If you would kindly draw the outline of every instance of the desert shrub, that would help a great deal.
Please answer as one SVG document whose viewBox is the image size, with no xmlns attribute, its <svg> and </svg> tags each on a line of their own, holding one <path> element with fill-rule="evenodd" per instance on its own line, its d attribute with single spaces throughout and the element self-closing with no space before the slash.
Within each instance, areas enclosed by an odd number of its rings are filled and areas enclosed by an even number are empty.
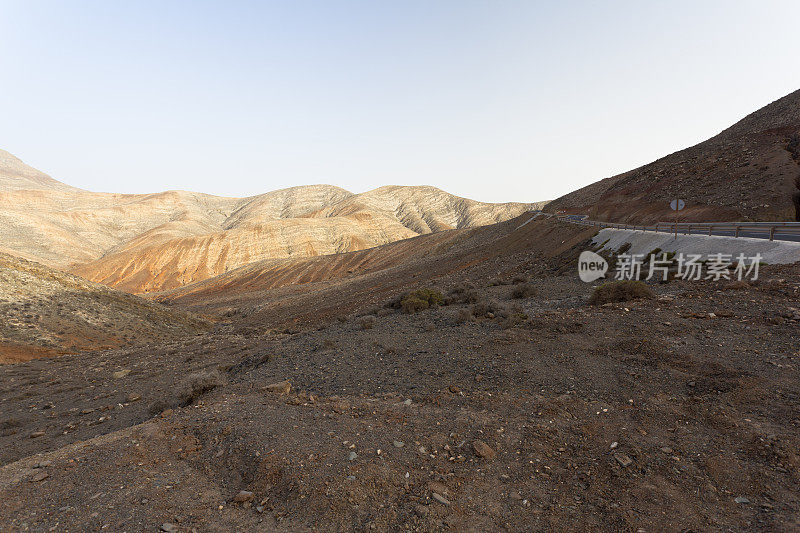
<svg viewBox="0 0 800 533">
<path fill-rule="evenodd" d="M 182 406 L 191 405 L 197 398 L 223 384 L 224 379 L 216 369 L 212 371 L 193 373 L 188 376 L 180 386 L 178 397 Z"/>
<path fill-rule="evenodd" d="M 430 304 L 426 301 L 416 297 L 409 295 L 402 299 L 400 305 L 403 312 L 408 313 L 413 313 L 421 311 L 429 308 Z"/>
<path fill-rule="evenodd" d="M 534 287 L 528 283 L 523 283 L 514 287 L 510 293 L 510 297 L 514 299 L 518 299 L 527 298 L 535 295 L 536 292 Z"/>
<path fill-rule="evenodd" d="M 360 327 L 364 330 L 372 329 L 376 322 L 376 317 L 372 315 L 367 315 L 360 318 L 359 323 Z"/>
<path fill-rule="evenodd" d="M 470 308 L 462 308 L 458 310 L 455 316 L 457 322 L 469 322 L 474 320 L 474 317 Z"/>
<path fill-rule="evenodd" d="M 589 300 L 589 305 L 601 305 L 607 303 L 628 301 L 638 299 L 649 299 L 654 298 L 654 293 L 646 284 L 640 281 L 626 280 L 605 283 L 596 287 Z"/>
<path fill-rule="evenodd" d="M 445 300 L 445 304 L 476 303 L 480 298 L 479 293 L 470 285 L 466 285 L 457 286 L 452 289 Z"/>
<path fill-rule="evenodd" d="M 402 310 L 407 313 L 412 313 L 438 306 L 444 304 L 444 298 L 441 292 L 433 289 L 426 288 L 417 290 L 403 295 L 400 300 L 399 305 Z"/>
<path fill-rule="evenodd" d="M 471 311 L 472 315 L 478 318 L 502 318 L 508 316 L 508 309 L 504 306 L 495 300 L 491 300 L 487 301 L 482 301 L 478 302 L 471 307 Z"/>
<path fill-rule="evenodd" d="M 529 319 L 528 315 L 522 312 L 510 312 L 508 316 L 500 320 L 501 327 L 508 329 L 521 326 Z"/>
<path fill-rule="evenodd" d="M 518 274 L 520 275 L 516 275 L 512 280 L 512 283 L 515 284 L 526 283 L 530 280 L 528 276 L 523 274 Z"/>
</svg>

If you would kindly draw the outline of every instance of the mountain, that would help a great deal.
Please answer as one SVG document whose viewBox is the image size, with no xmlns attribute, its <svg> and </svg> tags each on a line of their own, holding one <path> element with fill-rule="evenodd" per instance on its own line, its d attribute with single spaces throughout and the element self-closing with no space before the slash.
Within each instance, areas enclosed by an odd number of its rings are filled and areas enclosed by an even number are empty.
<svg viewBox="0 0 800 533">
<path fill-rule="evenodd" d="M 207 324 L 189 313 L 170 309 L 156 303 L 66 274 L 38 264 L 4 254 L 0 255 L 0 364 L 51 355 L 134 344 L 138 341 L 167 341 L 207 330 Z"/>
<path fill-rule="evenodd" d="M 27 165 L 7 151 L 0 150 L 0 191 L 29 190 L 52 190 L 75 191 L 79 190 L 60 182 L 41 172 Z"/>
<path fill-rule="evenodd" d="M 673 198 L 686 199 L 686 208 L 680 215 L 682 221 L 748 220 L 753 221 L 797 220 L 795 200 L 798 196 L 798 180 L 800 176 L 800 89 L 753 113 L 709 140 L 670 155 L 637 169 L 605 179 L 568 194 L 548 204 L 546 211 L 587 214 L 594 219 L 621 222 L 650 223 L 662 220 L 672 220 L 674 214 L 668 206 Z"/>
<path fill-rule="evenodd" d="M 90 280 L 135 293 L 166 290 L 212 277 L 257 260 L 307 257 L 360 250 L 427 233 L 456 228 L 466 228 L 503 221 L 542 205 L 517 203 L 491 204 L 461 198 L 432 187 L 383 187 L 359 195 L 327 184 L 295 187 L 246 198 L 228 198 L 183 191 L 170 191 L 153 194 L 116 194 L 88 192 L 61 184 L 8 155 L 0 169 L 0 250 L 77 274 Z"/>
<path fill-rule="evenodd" d="M 156 299 L 165 303 L 227 320 L 231 316 L 248 331 L 263 331 L 264 325 L 317 325 L 321 322 L 384 303 L 404 290 L 421 287 L 447 279 L 453 284 L 465 276 L 493 286 L 507 283 L 517 278 L 554 272 L 551 263 L 561 264 L 567 262 L 563 257 L 576 247 L 580 252 L 596 232 L 596 228 L 580 226 L 533 214 L 525 214 L 501 223 L 427 234 L 364 250 L 317 257 L 258 261 L 213 278 L 155 295 Z"/>
</svg>

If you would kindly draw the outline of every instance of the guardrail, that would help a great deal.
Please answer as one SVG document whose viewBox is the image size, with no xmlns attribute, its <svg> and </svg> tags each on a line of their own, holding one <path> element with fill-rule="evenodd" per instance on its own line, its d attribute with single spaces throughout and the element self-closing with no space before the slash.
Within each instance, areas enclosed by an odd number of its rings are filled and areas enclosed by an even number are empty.
<svg viewBox="0 0 800 533">
<path fill-rule="evenodd" d="M 655 225 L 635 224 L 623 224 L 588 220 L 580 215 L 555 215 L 560 219 L 571 223 L 605 228 L 624 229 L 636 231 L 648 231 L 688 235 L 729 236 L 736 238 L 742 237 L 767 239 L 771 241 L 777 240 L 800 241 L 800 222 L 709 222 L 705 223 L 695 222 L 659 222 Z"/>
</svg>

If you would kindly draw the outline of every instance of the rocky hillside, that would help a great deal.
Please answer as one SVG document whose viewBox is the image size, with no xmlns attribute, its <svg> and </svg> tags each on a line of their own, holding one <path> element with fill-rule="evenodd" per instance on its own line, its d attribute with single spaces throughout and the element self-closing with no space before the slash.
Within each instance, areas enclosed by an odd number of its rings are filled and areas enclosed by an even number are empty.
<svg viewBox="0 0 800 533">
<path fill-rule="evenodd" d="M 755 112 L 713 138 L 634 170 L 602 180 L 557 199 L 548 205 L 547 211 L 588 214 L 595 219 L 622 222 L 652 222 L 672 219 L 669 203 L 672 198 L 684 198 L 687 206 L 680 217 L 687 221 L 737 220 L 763 221 L 796 219 L 795 199 L 798 193 L 797 181 L 800 176 L 800 91 L 796 91 Z"/>
<path fill-rule="evenodd" d="M 456 228 L 468 228 L 507 220 L 541 204 L 489 204 L 457 197 L 432 187 L 384 187 L 358 195 L 329 185 L 295 187 L 246 198 L 227 198 L 181 191 L 142 195 L 94 193 L 65 186 L 8 155 L 0 169 L 0 251 L 34 260 L 127 291 L 137 293 L 170 289 L 208 278 L 257 260 L 306 257 L 359 250 L 427 233 Z"/>
<path fill-rule="evenodd" d="M 208 327 L 205 322 L 186 312 L 171 310 L 150 301 L 47 268 L 38 264 L 0 253 L 0 363 L 14 362 L 48 355 L 56 355 L 84 350 L 135 344 L 139 341 L 157 339 L 165 341 L 203 331 Z"/>
</svg>

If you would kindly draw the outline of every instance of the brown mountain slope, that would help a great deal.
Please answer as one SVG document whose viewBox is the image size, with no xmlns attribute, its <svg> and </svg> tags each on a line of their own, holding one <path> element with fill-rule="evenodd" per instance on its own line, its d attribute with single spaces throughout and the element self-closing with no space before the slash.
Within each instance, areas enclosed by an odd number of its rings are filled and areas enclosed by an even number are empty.
<svg viewBox="0 0 800 533">
<path fill-rule="evenodd" d="M 468 272 L 471 279 L 510 278 L 518 274 L 531 275 L 547 268 L 549 258 L 559 256 L 595 234 L 597 230 L 526 214 L 506 222 L 476 228 L 451 230 L 424 235 L 366 250 L 312 258 L 275 260 L 253 263 L 217 277 L 153 296 L 159 300 L 203 313 L 228 315 L 233 313 L 245 329 L 284 325 L 289 321 L 314 324 L 383 302 L 400 291 L 433 283 L 452 284 Z"/>
<path fill-rule="evenodd" d="M 204 331 L 207 326 L 205 322 L 186 312 L 168 309 L 158 304 L 30 262 L 0 253 L 0 363 L 14 362 L 42 356 L 77 352 L 83 350 L 129 345 L 142 340 L 160 339 L 165 341 Z"/>
<path fill-rule="evenodd" d="M 686 221 L 737 220 L 795 220 L 793 197 L 797 192 L 796 180 L 800 174 L 800 91 L 796 91 L 757 111 L 709 140 L 629 172 L 605 179 L 561 197 L 548 205 L 546 211 L 588 214 L 595 219 L 622 222 L 652 222 L 672 219 L 669 203 L 672 198 L 685 198 L 687 207 L 680 215 Z"/>
<path fill-rule="evenodd" d="M 135 293 L 170 289 L 218 275 L 251 262 L 266 259 L 313 256 L 354 251 L 444 229 L 465 228 L 507 220 L 541 204 L 488 204 L 457 197 L 432 187 L 384 187 L 358 195 L 330 185 L 294 187 L 247 198 L 226 198 L 182 191 L 140 195 L 93 193 L 64 186 L 8 155 L 0 168 L 0 250 L 79 274 L 85 278 Z"/>
</svg>

